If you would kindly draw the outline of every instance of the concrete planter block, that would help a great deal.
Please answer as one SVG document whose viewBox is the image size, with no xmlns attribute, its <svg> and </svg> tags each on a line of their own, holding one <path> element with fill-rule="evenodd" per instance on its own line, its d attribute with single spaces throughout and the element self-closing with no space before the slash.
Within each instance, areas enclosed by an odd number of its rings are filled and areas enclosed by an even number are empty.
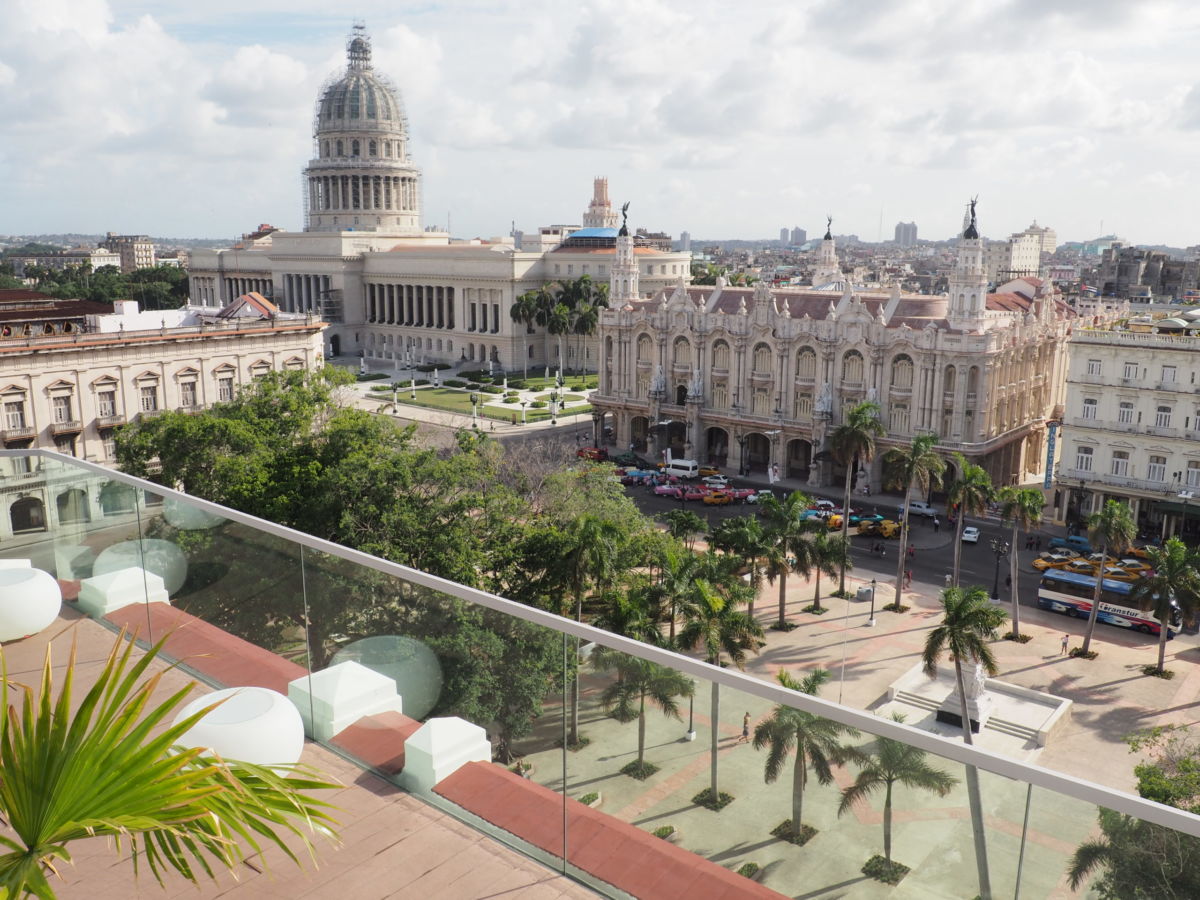
<svg viewBox="0 0 1200 900">
<path fill-rule="evenodd" d="M 491 758 L 491 747 L 484 729 L 457 717 L 431 718 L 405 742 L 405 764 L 401 779 L 402 786 L 413 793 L 429 793 L 437 783 L 452 774 L 465 764 L 475 761 L 488 762 Z"/>
<path fill-rule="evenodd" d="M 93 567 L 94 574 L 98 575 L 133 566 L 142 566 L 160 576 L 168 593 L 175 595 L 185 582 L 188 568 L 186 557 L 180 548 L 172 542 L 160 539 L 143 538 L 119 543 L 104 549 L 97 557 Z"/>
<path fill-rule="evenodd" d="M 137 567 L 128 567 L 81 580 L 77 606 L 92 617 L 99 618 L 130 605 L 156 602 L 171 603 L 161 577 Z"/>
<path fill-rule="evenodd" d="M 0 559 L 0 570 L 6 569 L 23 568 L 32 568 L 32 563 L 31 559 L 23 558 L 14 558 L 12 559 Z"/>
<path fill-rule="evenodd" d="M 315 740 L 326 741 L 363 717 L 389 711 L 403 713 L 402 698 L 397 694 L 394 680 L 356 662 L 348 661 L 291 681 L 288 686 L 288 697 L 301 713 L 306 733 Z"/>
</svg>

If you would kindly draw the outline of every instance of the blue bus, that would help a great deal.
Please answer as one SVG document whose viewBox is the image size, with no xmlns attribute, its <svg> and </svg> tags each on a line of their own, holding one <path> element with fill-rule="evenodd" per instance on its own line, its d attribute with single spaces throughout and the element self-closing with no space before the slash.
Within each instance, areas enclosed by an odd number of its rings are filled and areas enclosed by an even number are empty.
<svg viewBox="0 0 1200 900">
<path fill-rule="evenodd" d="M 1056 569 L 1047 569 L 1042 574 L 1038 592 L 1038 607 L 1080 618 L 1088 618 L 1091 609 L 1097 578 Z M 1161 629 L 1160 621 L 1151 613 L 1141 611 L 1131 599 L 1131 584 L 1103 578 L 1097 621 L 1107 624 L 1157 635 Z M 1168 632 L 1168 639 L 1173 638 L 1181 622 L 1179 614 L 1175 610 Z"/>
</svg>

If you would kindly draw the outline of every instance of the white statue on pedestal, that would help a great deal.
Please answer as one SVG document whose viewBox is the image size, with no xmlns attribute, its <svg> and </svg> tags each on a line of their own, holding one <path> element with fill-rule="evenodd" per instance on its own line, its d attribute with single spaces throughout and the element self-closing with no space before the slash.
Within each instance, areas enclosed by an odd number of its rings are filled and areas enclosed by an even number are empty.
<svg viewBox="0 0 1200 900">
<path fill-rule="evenodd" d="M 652 392 L 661 392 L 665 390 L 665 378 L 662 365 L 657 365 L 652 379 L 650 388 Z"/>
<path fill-rule="evenodd" d="M 829 414 L 832 410 L 832 398 L 830 385 L 827 381 L 822 387 L 821 392 L 817 399 L 814 407 L 814 411 L 821 414 Z"/>
<path fill-rule="evenodd" d="M 976 663 L 974 671 L 971 678 L 965 682 L 965 686 L 967 698 L 972 700 L 976 700 L 982 696 L 985 690 L 986 678 L 986 674 L 981 663 Z"/>
</svg>

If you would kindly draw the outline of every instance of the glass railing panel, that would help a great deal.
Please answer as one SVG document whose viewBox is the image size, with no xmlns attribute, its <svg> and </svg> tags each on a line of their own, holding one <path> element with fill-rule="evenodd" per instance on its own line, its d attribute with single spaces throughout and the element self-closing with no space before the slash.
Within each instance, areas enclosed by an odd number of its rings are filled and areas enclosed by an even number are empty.
<svg viewBox="0 0 1200 900">
<path fill-rule="evenodd" d="M 335 671 L 343 690 L 362 676 L 364 688 L 378 680 L 386 689 L 364 700 L 363 717 L 343 731 L 341 720 L 322 739 L 393 779 L 397 784 L 555 868 L 561 868 L 563 840 L 563 666 L 569 639 L 560 632 L 444 593 L 431 586 L 306 548 L 304 566 L 315 697 Z"/>
</svg>

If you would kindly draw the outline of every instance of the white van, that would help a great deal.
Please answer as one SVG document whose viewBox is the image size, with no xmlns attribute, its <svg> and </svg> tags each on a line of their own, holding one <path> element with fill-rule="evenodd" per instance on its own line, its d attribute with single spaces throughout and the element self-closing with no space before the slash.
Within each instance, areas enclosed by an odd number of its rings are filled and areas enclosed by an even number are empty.
<svg viewBox="0 0 1200 900">
<path fill-rule="evenodd" d="M 699 464 L 696 460 L 680 459 L 676 458 L 668 461 L 663 470 L 664 473 L 675 476 L 681 479 L 687 480 L 696 479 L 699 475 Z"/>
</svg>

